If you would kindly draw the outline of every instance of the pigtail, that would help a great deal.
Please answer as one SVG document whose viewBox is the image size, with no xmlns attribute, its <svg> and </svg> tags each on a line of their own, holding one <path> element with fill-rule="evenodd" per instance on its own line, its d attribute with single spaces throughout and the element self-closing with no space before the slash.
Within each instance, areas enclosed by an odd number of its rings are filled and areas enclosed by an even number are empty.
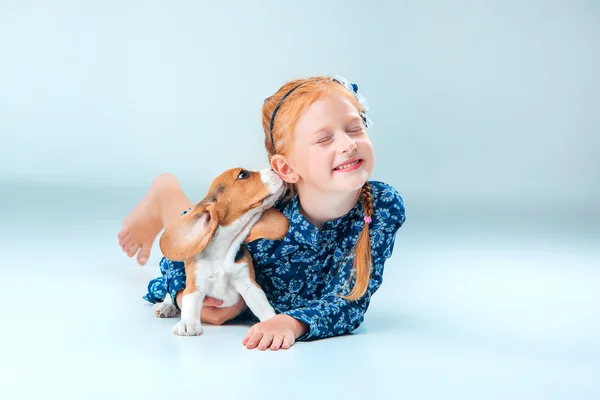
<svg viewBox="0 0 600 400">
<path fill-rule="evenodd" d="M 361 195 L 365 216 L 365 223 L 362 231 L 356 245 L 354 261 L 354 269 L 356 276 L 356 280 L 353 288 L 349 295 L 341 297 L 347 300 L 356 300 L 362 297 L 367 290 L 370 279 L 372 263 L 369 229 L 369 222 L 373 213 L 372 200 L 370 186 L 367 180 L 362 188 Z"/>
<path fill-rule="evenodd" d="M 290 81 L 285 84 L 274 94 L 264 100 L 262 111 L 262 125 L 265 137 L 264 143 L 270 165 L 273 157 L 277 154 L 288 156 L 292 147 L 294 135 L 294 129 L 304 110 L 316 101 L 331 93 L 336 93 L 344 97 L 353 104 L 362 116 L 366 126 L 370 125 L 365 113 L 367 109 L 365 100 L 358 92 L 358 86 L 338 76 L 333 77 L 325 76 L 314 76 L 309 78 Z M 354 252 L 354 268 L 349 280 L 356 275 L 356 281 L 349 295 L 341 297 L 347 300 L 356 300 L 361 298 L 367 291 L 371 275 L 372 261 L 369 228 L 373 209 L 370 185 L 367 180 L 362 188 L 360 196 L 364 209 L 365 224 L 356 245 Z M 297 195 L 297 186 L 293 183 L 286 183 L 286 193 L 281 200 L 282 205 L 292 200 Z"/>
</svg>

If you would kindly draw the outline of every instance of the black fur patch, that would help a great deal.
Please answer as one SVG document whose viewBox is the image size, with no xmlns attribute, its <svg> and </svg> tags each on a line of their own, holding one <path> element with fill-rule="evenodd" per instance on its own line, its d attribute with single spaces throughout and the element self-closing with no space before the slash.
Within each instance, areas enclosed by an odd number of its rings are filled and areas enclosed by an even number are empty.
<svg viewBox="0 0 600 400">
<path fill-rule="evenodd" d="M 245 253 L 245 248 L 242 246 L 240 246 L 240 247 L 237 253 L 236 252 L 235 261 L 236 263 L 240 261 L 243 257 Z"/>
</svg>

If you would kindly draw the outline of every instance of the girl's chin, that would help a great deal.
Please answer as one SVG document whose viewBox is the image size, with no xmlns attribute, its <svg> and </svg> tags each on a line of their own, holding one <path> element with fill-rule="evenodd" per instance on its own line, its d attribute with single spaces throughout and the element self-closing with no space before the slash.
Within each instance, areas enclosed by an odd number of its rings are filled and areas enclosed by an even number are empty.
<svg viewBox="0 0 600 400">
<path fill-rule="evenodd" d="M 332 186 L 339 187 L 343 187 L 349 190 L 354 190 L 362 187 L 363 184 L 367 181 L 369 177 L 367 171 L 363 170 L 358 170 L 350 174 L 343 174 L 343 176 L 337 176 L 334 174 L 332 178 Z"/>
</svg>

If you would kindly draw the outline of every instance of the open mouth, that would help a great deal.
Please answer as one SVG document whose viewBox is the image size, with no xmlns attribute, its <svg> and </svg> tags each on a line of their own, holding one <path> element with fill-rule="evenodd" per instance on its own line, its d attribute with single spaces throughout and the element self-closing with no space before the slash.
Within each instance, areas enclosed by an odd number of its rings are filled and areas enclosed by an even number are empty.
<svg viewBox="0 0 600 400">
<path fill-rule="evenodd" d="M 352 171 L 357 169 L 364 163 L 364 159 L 358 159 L 351 161 L 341 165 L 333 169 L 333 171 L 346 172 Z"/>
</svg>

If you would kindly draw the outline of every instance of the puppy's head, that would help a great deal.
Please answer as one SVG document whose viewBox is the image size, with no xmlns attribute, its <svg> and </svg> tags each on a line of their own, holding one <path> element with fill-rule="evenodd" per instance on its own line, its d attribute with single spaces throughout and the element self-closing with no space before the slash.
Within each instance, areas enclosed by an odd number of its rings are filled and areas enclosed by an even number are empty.
<svg viewBox="0 0 600 400">
<path fill-rule="evenodd" d="M 178 222 L 165 230 L 160 240 L 160 247 L 164 256 L 171 260 L 188 260 L 201 253 L 213 238 L 218 227 L 238 223 L 242 226 L 258 213 L 261 213 L 270 208 L 284 192 L 285 188 L 284 182 L 276 173 L 269 169 L 262 170 L 257 172 L 239 168 L 227 170 L 217 177 L 212 183 L 205 198 L 193 207 L 191 211 L 182 216 Z M 270 236 L 263 233 L 262 236 Z M 285 230 L 287 232 L 287 224 Z"/>
</svg>

